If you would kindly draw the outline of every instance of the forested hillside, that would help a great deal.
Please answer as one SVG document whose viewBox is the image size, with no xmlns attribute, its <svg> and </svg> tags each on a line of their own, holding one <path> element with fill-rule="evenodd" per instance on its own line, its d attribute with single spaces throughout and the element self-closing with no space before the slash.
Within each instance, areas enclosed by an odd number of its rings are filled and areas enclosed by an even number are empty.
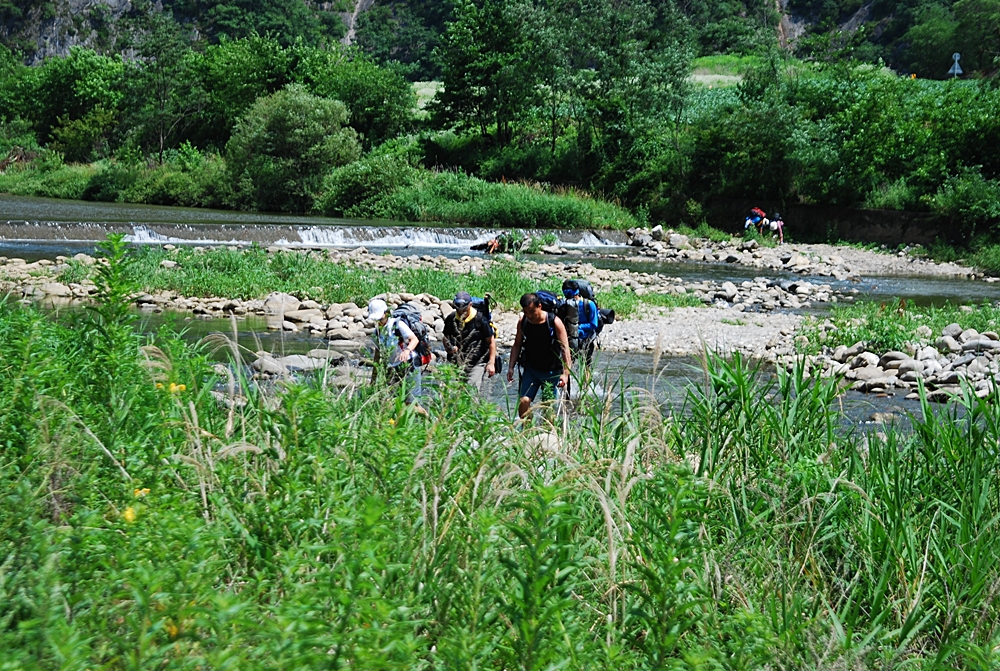
<svg viewBox="0 0 1000 671">
<path fill-rule="evenodd" d="M 724 198 L 934 212 L 953 224 L 949 240 L 965 245 L 1000 222 L 1000 96 L 995 73 L 1000 44 L 993 0 L 961 0 L 948 9 L 958 37 L 980 29 L 979 53 L 966 52 L 964 78 L 938 82 L 893 71 L 867 51 L 859 23 L 853 41 L 816 31 L 799 37 L 799 47 L 780 48 L 778 15 L 769 4 L 666 2 L 662 0 L 458 0 L 454 3 L 377 5 L 358 22 L 356 46 L 343 46 L 327 28 L 323 13 L 298 3 L 298 15 L 280 5 L 167 1 L 162 12 L 132 6 L 117 25 L 130 27 L 115 38 L 124 52 L 79 47 L 29 66 L 24 53 L 0 47 L 0 184 L 0 191 L 89 199 L 323 213 L 340 216 L 512 226 L 624 226 L 637 221 L 700 224 L 712 203 Z M 725 88 L 691 80 L 693 67 L 725 70 Z M 429 79 L 418 87 L 430 100 L 418 108 L 412 79 Z M 795 58 L 794 48 L 810 49 L 810 58 Z M 624 209 L 610 214 L 601 201 Z M 823 16 L 841 16 L 825 4 Z"/>
</svg>

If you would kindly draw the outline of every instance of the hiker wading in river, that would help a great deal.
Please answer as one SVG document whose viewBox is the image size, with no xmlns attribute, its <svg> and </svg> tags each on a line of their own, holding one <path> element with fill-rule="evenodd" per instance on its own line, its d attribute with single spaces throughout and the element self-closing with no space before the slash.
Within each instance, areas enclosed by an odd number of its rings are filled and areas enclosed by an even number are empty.
<svg viewBox="0 0 1000 671">
<path fill-rule="evenodd" d="M 568 388 L 571 365 L 571 356 L 565 327 L 561 319 L 550 312 L 545 311 L 539 298 L 535 293 L 526 293 L 519 299 L 523 314 L 518 322 L 515 341 L 511 351 L 507 380 L 513 382 L 514 366 L 521 365 L 519 392 L 518 415 L 521 419 L 526 417 L 539 390 L 543 391 L 543 401 L 549 393 L 555 398 L 558 389 Z"/>
</svg>

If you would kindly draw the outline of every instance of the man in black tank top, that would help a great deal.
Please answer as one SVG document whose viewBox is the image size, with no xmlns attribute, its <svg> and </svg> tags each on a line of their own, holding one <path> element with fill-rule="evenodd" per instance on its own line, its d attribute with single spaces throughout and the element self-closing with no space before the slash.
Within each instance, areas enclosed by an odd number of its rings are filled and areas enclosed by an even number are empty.
<svg viewBox="0 0 1000 671">
<path fill-rule="evenodd" d="M 543 309 L 540 299 L 533 293 L 526 293 L 519 300 L 524 313 L 518 323 L 516 337 L 511 352 L 507 378 L 509 382 L 513 382 L 513 371 L 516 364 L 522 367 L 519 388 L 518 416 L 522 419 L 527 416 L 530 406 L 540 389 L 567 388 L 569 381 L 571 359 L 566 329 L 561 319 Z"/>
</svg>

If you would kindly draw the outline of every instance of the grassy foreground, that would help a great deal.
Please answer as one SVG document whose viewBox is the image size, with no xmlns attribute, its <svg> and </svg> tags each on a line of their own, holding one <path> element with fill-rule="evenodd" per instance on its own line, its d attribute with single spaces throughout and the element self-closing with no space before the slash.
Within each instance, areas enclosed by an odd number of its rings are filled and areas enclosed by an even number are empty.
<svg viewBox="0 0 1000 671">
<path fill-rule="evenodd" d="M 276 668 L 325 669 L 722 669 L 997 668 L 1000 553 L 997 543 L 1000 404 L 968 398 L 963 419 L 924 414 L 868 436 L 845 432 L 839 421 L 835 383 L 784 374 L 769 382 L 744 361 L 707 357 L 704 386 L 690 391 L 684 412 L 671 417 L 636 394 L 609 405 L 591 398 L 542 442 L 446 376 L 426 403 L 430 418 L 414 415 L 391 389 L 329 389 L 319 380 L 265 391 L 211 367 L 205 346 L 191 346 L 168 331 L 147 342 L 131 332 L 124 288 L 113 264 L 100 278 L 103 302 L 89 317 L 63 325 L 34 310 L 0 304 L 0 669 Z"/>
<path fill-rule="evenodd" d="M 387 292 L 427 293 L 443 298 L 452 297 L 457 291 L 464 290 L 479 296 L 489 293 L 505 309 L 517 309 L 521 294 L 541 288 L 560 293 L 562 278 L 552 278 L 540 284 L 521 274 L 517 264 L 492 261 L 484 272 L 464 275 L 437 269 L 417 268 L 374 272 L 372 268 L 331 262 L 320 254 L 285 251 L 269 254 L 259 246 L 241 249 L 222 247 L 196 252 L 188 248 L 180 248 L 169 252 L 158 248 L 144 247 L 136 250 L 125 272 L 131 285 L 146 291 L 169 290 L 188 297 L 261 298 L 273 291 L 283 291 L 322 302 L 353 303 L 364 306 L 372 296 Z M 666 307 L 701 306 L 701 301 L 692 295 L 649 293 L 639 297 L 628 287 L 616 287 L 598 295 L 600 306 L 614 308 L 621 317 L 635 315 L 644 304 Z M 61 280 L 77 281 L 92 274 L 94 268 L 71 261 Z M 159 267 L 164 258 L 177 261 L 179 266 L 168 269 Z"/>
</svg>

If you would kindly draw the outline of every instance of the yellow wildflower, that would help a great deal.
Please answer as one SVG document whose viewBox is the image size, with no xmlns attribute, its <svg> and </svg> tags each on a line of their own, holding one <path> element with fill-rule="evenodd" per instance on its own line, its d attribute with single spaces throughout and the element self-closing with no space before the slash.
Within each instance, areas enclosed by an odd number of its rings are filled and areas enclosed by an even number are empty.
<svg viewBox="0 0 1000 671">
<path fill-rule="evenodd" d="M 179 633 L 179 629 L 177 625 L 170 621 L 168 621 L 165 627 L 166 631 L 171 639 L 175 639 Z"/>
<path fill-rule="evenodd" d="M 138 498 L 144 497 L 150 492 L 150 488 L 136 488 L 134 491 L 134 496 Z"/>
<path fill-rule="evenodd" d="M 395 426 L 396 424 L 396 420 L 393 418 L 391 418 L 388 420 L 390 425 Z"/>
<path fill-rule="evenodd" d="M 132 523 L 136 520 L 136 515 L 135 511 L 133 507 L 129 506 L 125 510 L 122 515 L 123 519 L 128 523 Z"/>
<path fill-rule="evenodd" d="M 163 389 L 164 387 L 164 385 L 162 383 L 158 382 L 155 384 L 155 388 L 158 389 Z"/>
</svg>

